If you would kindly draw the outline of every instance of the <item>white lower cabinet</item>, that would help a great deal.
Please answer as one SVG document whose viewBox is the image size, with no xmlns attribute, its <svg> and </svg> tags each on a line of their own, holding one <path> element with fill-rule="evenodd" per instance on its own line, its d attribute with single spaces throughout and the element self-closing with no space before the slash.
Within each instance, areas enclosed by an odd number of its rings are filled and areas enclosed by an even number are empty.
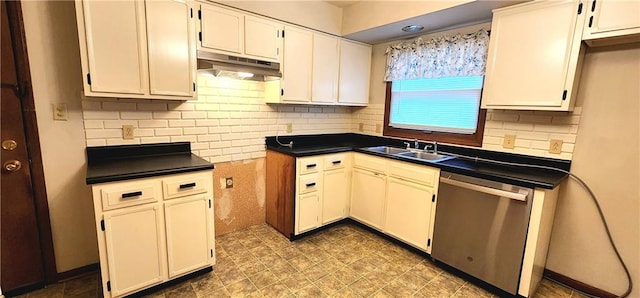
<svg viewBox="0 0 640 298">
<path fill-rule="evenodd" d="M 166 261 L 164 254 L 162 227 L 162 209 L 160 204 L 151 204 L 141 206 L 122 209 L 104 214 L 104 233 L 106 253 L 108 261 L 109 275 L 108 286 L 111 290 L 111 296 L 119 296 L 161 282 L 165 275 Z"/>
<path fill-rule="evenodd" d="M 353 170 L 352 179 L 352 192 L 350 212 L 351 217 L 361 222 L 377 229 L 382 229 L 383 221 L 385 196 L 386 190 L 386 179 L 385 174 L 357 168 Z"/>
<path fill-rule="evenodd" d="M 340 169 L 328 170 L 324 170 L 323 181 L 323 189 L 322 212 L 321 224 L 326 224 L 345 218 L 347 211 L 349 199 L 349 192 L 350 186 L 349 181 L 348 172 L 344 167 Z"/>
<path fill-rule="evenodd" d="M 179 174 L 94 184 L 92 188 L 98 240 L 102 284 L 104 297 L 119 297 L 128 295 L 186 274 L 211 266 L 215 263 L 213 215 L 213 178 L 211 170 L 185 174 Z"/>
<path fill-rule="evenodd" d="M 298 235 L 346 217 L 348 205 L 348 197 L 350 184 L 348 168 L 350 153 L 339 153 L 316 156 L 297 158 L 296 163 L 295 212 L 294 234 Z"/>
<path fill-rule="evenodd" d="M 191 196 L 184 199 L 176 199 L 165 203 L 165 211 L 167 248 L 169 277 L 175 277 L 202 267 L 206 267 L 210 262 L 211 255 L 209 239 L 208 235 L 212 234 L 211 226 L 210 209 L 208 208 L 209 200 L 206 196 Z"/>
<path fill-rule="evenodd" d="M 432 188 L 412 182 L 390 177 L 387 184 L 388 188 L 385 228 L 385 232 L 416 247 L 425 250 L 427 249 L 429 231 L 431 220 L 432 198 L 434 193 Z"/>
</svg>

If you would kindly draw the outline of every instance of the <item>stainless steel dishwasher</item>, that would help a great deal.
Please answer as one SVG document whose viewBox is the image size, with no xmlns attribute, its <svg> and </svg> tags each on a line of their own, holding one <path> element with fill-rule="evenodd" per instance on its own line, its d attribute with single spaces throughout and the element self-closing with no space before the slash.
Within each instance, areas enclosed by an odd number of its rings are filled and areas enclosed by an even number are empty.
<svg viewBox="0 0 640 298">
<path fill-rule="evenodd" d="M 515 295 L 518 289 L 532 202 L 533 189 L 526 188 L 442 171 L 439 186 L 434 227 L 432 254 L 433 258 L 490 284 L 507 292 Z"/>
</svg>

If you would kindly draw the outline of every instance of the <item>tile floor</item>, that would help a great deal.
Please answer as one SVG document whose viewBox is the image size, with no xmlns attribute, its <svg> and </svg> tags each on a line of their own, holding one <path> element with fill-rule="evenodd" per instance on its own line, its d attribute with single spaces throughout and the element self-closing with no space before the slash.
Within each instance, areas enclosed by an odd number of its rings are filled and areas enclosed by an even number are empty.
<svg viewBox="0 0 640 298">
<path fill-rule="evenodd" d="M 259 225 L 217 237 L 216 242 L 217 263 L 214 271 L 182 282 L 174 286 L 156 291 L 146 297 L 347 297 L 493 297 L 493 295 L 437 267 L 428 259 L 353 224 L 342 224 L 294 242 L 289 242 L 286 238 L 267 225 Z M 102 297 L 97 272 L 82 277 L 50 286 L 44 289 L 25 294 L 19 297 Z M 544 279 L 534 297 L 586 297 L 575 291 Z"/>
</svg>

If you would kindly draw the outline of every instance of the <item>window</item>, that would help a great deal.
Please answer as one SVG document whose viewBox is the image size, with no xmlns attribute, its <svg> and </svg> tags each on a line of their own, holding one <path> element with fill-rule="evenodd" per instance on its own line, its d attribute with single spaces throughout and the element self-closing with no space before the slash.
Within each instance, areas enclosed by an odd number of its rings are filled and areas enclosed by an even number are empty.
<svg viewBox="0 0 640 298">
<path fill-rule="evenodd" d="M 445 35 L 425 40 L 421 38 L 411 41 L 404 41 L 388 47 L 386 52 L 387 61 L 384 79 L 387 83 L 385 114 L 383 135 L 437 141 L 472 146 L 481 146 L 487 110 L 480 110 L 480 102 L 490 33 L 483 28 L 478 31 L 464 35 L 459 33 L 450 37 Z"/>
<path fill-rule="evenodd" d="M 475 146 L 481 146 L 486 116 L 486 110 L 480 110 L 480 102 L 483 80 L 483 76 L 473 76 L 469 77 L 458 77 L 400 80 L 387 83 L 387 92 L 383 135 L 407 138 L 438 141 L 457 144 Z"/>
</svg>

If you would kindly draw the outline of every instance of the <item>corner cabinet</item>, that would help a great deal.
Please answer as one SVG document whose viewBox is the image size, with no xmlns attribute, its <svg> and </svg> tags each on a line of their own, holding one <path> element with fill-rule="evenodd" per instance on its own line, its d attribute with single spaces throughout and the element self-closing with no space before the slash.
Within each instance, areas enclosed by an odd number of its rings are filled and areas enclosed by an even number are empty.
<svg viewBox="0 0 640 298">
<path fill-rule="evenodd" d="M 266 222 L 291 240 L 299 235 L 347 217 L 349 205 L 350 173 L 350 153 L 338 153 L 296 158 L 291 156 L 270 150 L 268 150 L 266 160 L 267 181 L 266 186 Z"/>
<path fill-rule="evenodd" d="M 96 184 L 92 186 L 101 268 L 101 277 L 104 297 L 119 297 L 131 294 L 158 284 L 213 265 L 215 261 L 214 244 L 212 171 L 202 171 L 191 173 L 170 175 Z"/>
<path fill-rule="evenodd" d="M 188 100 L 195 98 L 195 73 L 196 69 L 195 36 L 192 19 L 193 15 L 188 1 L 161 0 L 157 1 L 76 1 L 76 10 L 83 76 L 85 96 Z"/>
<path fill-rule="evenodd" d="M 482 98 L 482 108 L 499 109 L 569 111 L 574 107 L 584 50 L 581 40 L 583 26 L 587 9 L 581 1 L 563 1 L 534 1 L 494 10 L 484 87 Z"/>
<path fill-rule="evenodd" d="M 369 101 L 369 92 L 372 50 L 371 46 L 343 39 L 340 41 L 340 47 L 338 95 L 338 103 L 343 105 L 366 106 Z"/>
<path fill-rule="evenodd" d="M 584 41 L 591 46 L 596 46 L 623 43 L 640 42 L 640 1 L 598 0 L 590 0 L 586 2 L 587 6 L 587 17 L 585 21 L 585 28 L 582 36 Z"/>
<path fill-rule="evenodd" d="M 266 82 L 265 92 L 269 94 L 266 98 L 267 103 L 281 103 L 327 105 L 362 106 L 368 105 L 371 62 L 371 46 L 359 43 L 295 26 L 286 25 L 284 30 L 283 37 L 282 70 L 283 76 L 281 81 L 274 81 Z"/>
</svg>

